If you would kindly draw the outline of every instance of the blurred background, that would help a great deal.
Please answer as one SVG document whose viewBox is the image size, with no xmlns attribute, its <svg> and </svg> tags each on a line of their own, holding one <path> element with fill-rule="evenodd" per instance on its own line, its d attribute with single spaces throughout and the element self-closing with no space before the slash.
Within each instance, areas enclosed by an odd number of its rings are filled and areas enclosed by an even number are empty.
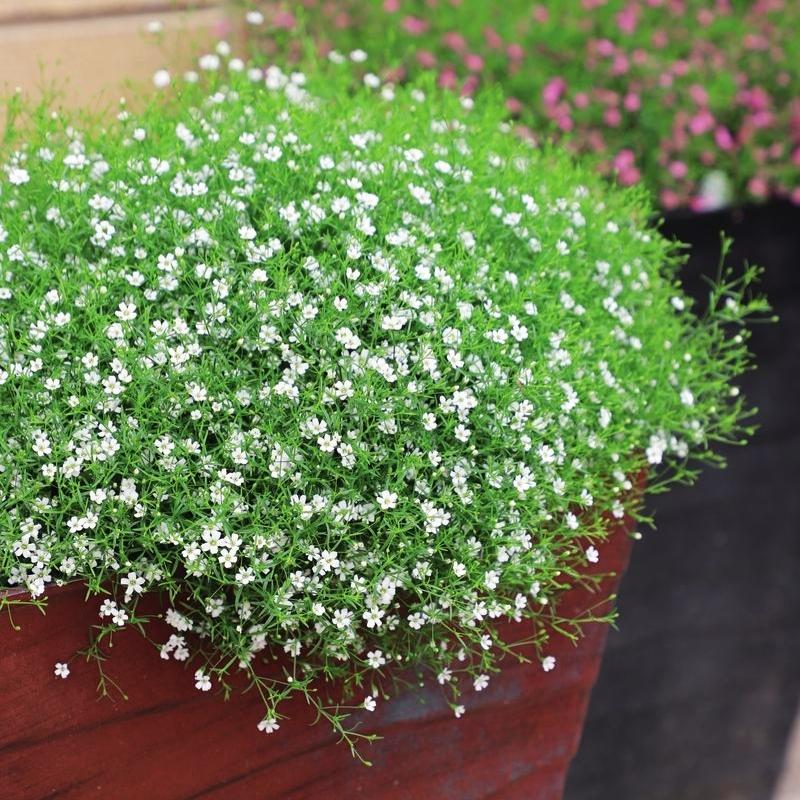
<svg viewBox="0 0 800 800">
<path fill-rule="evenodd" d="M 647 179 L 660 203 L 664 232 L 688 244 L 689 260 L 682 279 L 702 304 L 705 276 L 717 274 L 722 230 L 734 238 L 729 264 L 757 263 L 765 268 L 762 286 L 780 318 L 780 324 L 756 326 L 752 342 L 759 368 L 747 377 L 743 389 L 759 409 L 757 435 L 747 448 L 730 450 L 728 470 L 706 472 L 695 487 L 677 489 L 652 501 L 658 527 L 637 544 L 620 592 L 618 630 L 612 631 L 581 744 L 568 780 L 567 800 L 800 800 L 800 727 L 796 721 L 800 696 L 800 430 L 800 207 L 786 176 L 798 173 L 800 120 L 799 100 L 781 92 L 797 84 L 799 43 L 790 60 L 768 33 L 800 19 L 800 3 L 655 0 L 646 4 L 682 30 L 717 30 L 705 11 L 729 19 L 720 30 L 731 32 L 736 13 L 747 32 L 744 46 L 755 83 L 736 73 L 738 117 L 722 122 L 709 99 L 692 95 L 696 108 L 674 118 L 695 138 L 680 157 L 659 142 L 659 162 L 649 166 L 621 137 L 627 129 L 633 143 L 647 126 L 647 71 L 634 72 L 620 98 L 621 121 L 607 111 L 617 107 L 607 88 L 596 100 L 603 103 L 600 166 L 625 182 Z M 537 46 L 528 27 L 513 41 L 513 13 L 547 26 L 547 11 L 574 17 L 577 32 L 585 31 L 584 16 L 606 0 L 494 4 L 486 0 L 418 0 L 406 14 L 399 0 L 283 3 L 166 2 L 158 0 L 0 0 L 0 85 L 6 94 L 18 87 L 35 94 L 56 82 L 66 103 L 110 108 L 132 84 L 149 85 L 156 70 L 190 68 L 193 54 L 222 37 L 260 47 L 265 62 L 292 44 L 286 40 L 304 12 L 309 28 L 321 28 L 320 49 L 357 42 L 377 56 L 385 47 L 375 33 L 386 23 L 388 69 L 401 77 L 413 66 L 437 69 L 441 83 L 468 94 L 483 84 L 514 80 L 508 108 L 537 134 L 543 119 L 560 129 L 577 125 L 577 149 L 589 150 L 598 142 L 583 112 L 583 93 L 569 95 L 569 84 L 556 71 L 526 99 L 524 65 L 529 49 Z M 700 33 L 658 78 L 658 87 L 682 76 L 680 63 L 719 68 L 726 41 Z M 641 4 L 612 2 L 610 35 L 635 36 Z M 479 29 L 485 50 L 451 36 L 460 21 L 489 14 L 497 27 Z M 616 81 L 627 57 L 624 40 L 604 39 L 590 32 L 614 61 L 607 74 Z M 750 171 L 726 176 L 718 167 L 726 155 Z M 551 54 L 565 74 L 564 51 Z M 750 23 L 769 19 L 761 33 Z M 711 150 L 698 139 L 707 135 L 716 148 Z M 526 117 L 526 104 L 539 110 Z"/>
</svg>

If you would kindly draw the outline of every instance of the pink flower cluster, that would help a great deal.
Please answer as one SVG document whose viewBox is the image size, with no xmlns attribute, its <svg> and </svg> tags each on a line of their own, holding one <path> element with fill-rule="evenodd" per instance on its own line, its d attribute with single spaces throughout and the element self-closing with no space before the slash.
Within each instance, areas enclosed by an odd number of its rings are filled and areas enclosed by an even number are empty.
<svg viewBox="0 0 800 800">
<path fill-rule="evenodd" d="M 321 50 L 363 48 L 371 50 L 371 69 L 382 63 L 384 77 L 401 81 L 417 70 L 435 70 L 439 85 L 471 96 L 483 84 L 501 85 L 510 111 L 533 137 L 555 137 L 577 152 L 593 154 L 602 173 L 614 174 L 622 185 L 644 182 L 657 194 L 664 208 L 686 206 L 699 210 L 730 201 L 762 200 L 772 196 L 787 197 L 800 204 L 800 58 L 800 4 L 792 0 L 755 0 L 746 4 L 727 0 L 546 0 L 532 4 L 527 0 L 505 0 L 500 9 L 484 0 L 301 0 L 291 6 L 307 9 L 305 29 L 315 37 Z M 275 27 L 291 28 L 292 13 L 279 10 L 265 38 L 275 47 Z"/>
</svg>

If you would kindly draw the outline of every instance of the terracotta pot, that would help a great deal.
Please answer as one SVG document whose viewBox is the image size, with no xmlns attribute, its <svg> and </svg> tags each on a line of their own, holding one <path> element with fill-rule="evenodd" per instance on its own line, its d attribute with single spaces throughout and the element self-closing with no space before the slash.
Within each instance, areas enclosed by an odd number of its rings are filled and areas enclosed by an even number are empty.
<svg viewBox="0 0 800 800">
<path fill-rule="evenodd" d="M 554 637 L 546 652 L 557 657 L 557 668 L 546 674 L 537 661 L 523 665 L 509 658 L 484 692 L 468 694 L 466 715 L 456 720 L 436 685 L 380 703 L 375 713 L 362 712 L 364 729 L 384 737 L 365 751 L 373 766 L 359 764 L 323 723 L 311 726 L 314 715 L 301 697 L 281 709 L 290 716 L 273 735 L 262 734 L 255 728 L 262 715 L 255 695 L 234 695 L 230 700 L 194 689 L 193 666 L 162 660 L 155 648 L 132 629 L 119 633 L 104 668 L 126 693 L 128 700 L 97 697 L 97 665 L 75 658 L 68 680 L 54 677 L 53 667 L 87 645 L 87 630 L 97 622 L 98 598 L 85 603 L 83 586 L 73 584 L 49 591 L 47 615 L 30 606 L 9 608 L 17 629 L 0 619 L 0 796 L 5 800 L 80 800 L 97 797 L 119 800 L 203 800 L 344 798 L 454 800 L 485 798 L 548 800 L 561 797 L 569 763 L 577 748 L 590 692 L 598 672 L 608 626 L 590 623 L 577 647 L 561 636 Z M 615 591 L 630 552 L 629 524 L 621 524 L 599 549 L 601 557 L 593 572 L 612 573 L 594 593 L 580 587 L 562 597 L 558 611 L 579 615 Z"/>
</svg>

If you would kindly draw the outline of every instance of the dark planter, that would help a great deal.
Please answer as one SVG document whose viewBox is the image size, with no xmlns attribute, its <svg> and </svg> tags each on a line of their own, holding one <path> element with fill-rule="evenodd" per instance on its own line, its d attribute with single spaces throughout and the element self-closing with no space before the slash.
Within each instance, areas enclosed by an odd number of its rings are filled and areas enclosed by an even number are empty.
<svg viewBox="0 0 800 800">
<path fill-rule="evenodd" d="M 570 769 L 566 800 L 738 800 L 772 796 L 800 698 L 800 581 L 800 538 L 797 533 L 800 510 L 800 426 L 797 421 L 800 380 L 800 207 L 787 203 L 773 203 L 705 214 L 672 213 L 666 216 L 664 231 L 689 244 L 689 263 L 680 276 L 701 305 L 708 293 L 702 277 L 714 277 L 719 263 L 721 231 L 735 239 L 727 261 L 736 271 L 746 262 L 764 267 L 760 287 L 780 318 L 778 324 L 754 325 L 751 343 L 758 367 L 741 380 L 742 391 L 760 411 L 753 420 L 760 427 L 747 448 L 723 448 L 729 463 L 725 471 L 707 470 L 695 485 L 649 499 L 659 529 L 639 542 L 620 592 L 620 629 L 611 633 L 600 676 L 592 696 L 581 748 Z"/>
<path fill-rule="evenodd" d="M 97 665 L 75 658 L 67 681 L 54 677 L 53 666 L 86 645 L 88 628 L 97 621 L 98 599 L 85 604 L 83 586 L 75 584 L 49 591 L 47 615 L 30 606 L 10 608 L 17 631 L 4 619 L 0 628 L 0 796 L 5 800 L 112 798 L 116 800 L 165 800 L 263 798 L 351 798 L 471 800 L 481 798 L 556 800 L 562 796 L 568 764 L 576 751 L 592 685 L 596 679 L 608 626 L 590 623 L 578 647 L 556 635 L 546 650 L 557 658 L 556 669 L 545 674 L 538 662 L 523 664 L 506 658 L 503 670 L 481 694 L 469 693 L 466 716 L 456 721 L 436 685 L 381 703 L 374 714 L 363 712 L 364 729 L 384 736 L 364 752 L 375 766 L 361 766 L 323 723 L 311 727 L 313 712 L 300 698 L 282 709 L 289 717 L 273 735 L 260 734 L 255 727 L 261 716 L 256 696 L 235 694 L 230 701 L 195 690 L 192 666 L 162 661 L 154 647 L 131 629 L 114 638 L 113 654 L 103 667 L 127 694 L 127 701 L 97 698 Z M 568 615 L 580 615 L 614 592 L 630 554 L 629 522 L 618 526 L 600 550 L 600 562 L 590 571 L 607 575 L 595 593 L 579 586 L 562 596 L 558 609 Z M 506 628 L 509 639 L 520 637 L 511 623 Z"/>
<path fill-rule="evenodd" d="M 680 276 L 688 291 L 702 300 L 704 293 L 703 276 L 715 277 L 720 259 L 720 238 L 722 233 L 734 240 L 726 263 L 738 269 L 745 263 L 760 265 L 766 270 L 760 286 L 774 304 L 781 302 L 783 292 L 800 290 L 800 206 L 786 201 L 774 200 L 761 205 L 748 205 L 704 213 L 677 211 L 665 213 L 662 231 L 668 236 L 684 242 L 688 247 L 689 261 Z"/>
</svg>

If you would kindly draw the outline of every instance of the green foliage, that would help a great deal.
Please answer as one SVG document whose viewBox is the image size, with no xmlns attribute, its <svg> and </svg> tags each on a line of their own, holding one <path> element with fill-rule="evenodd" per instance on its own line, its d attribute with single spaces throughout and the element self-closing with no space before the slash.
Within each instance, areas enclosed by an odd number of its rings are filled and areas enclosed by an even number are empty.
<svg viewBox="0 0 800 800">
<path fill-rule="evenodd" d="M 174 635 L 161 645 L 164 658 L 195 659 L 197 688 L 229 687 L 240 670 L 265 701 L 264 731 L 275 730 L 284 698 L 301 691 L 354 748 L 360 739 L 347 715 L 390 689 L 408 665 L 439 678 L 456 709 L 467 679 L 482 689 L 507 647 L 495 633 L 501 620 L 520 620 L 520 642 L 534 642 L 547 669 L 547 640 L 554 628 L 575 637 L 583 620 L 559 619 L 557 599 L 597 557 L 614 519 L 640 510 L 632 479 L 645 470 L 652 484 L 692 478 L 697 464 L 720 462 L 714 445 L 746 439 L 748 412 L 733 383 L 749 366 L 744 319 L 767 308 L 748 294 L 756 269 L 710 286 L 708 312 L 697 316 L 675 278 L 680 255 L 650 222 L 652 210 L 642 189 L 616 190 L 563 152 L 535 148 L 503 124 L 501 103 L 486 96 L 474 105 L 424 85 L 351 89 L 349 68 L 329 63 L 310 79 L 211 57 L 202 58 L 203 78 L 153 100 L 137 115 L 123 107 L 115 124 L 78 129 L 62 116 L 39 113 L 6 156 L 0 198 L 0 579 L 40 597 L 50 582 L 85 580 L 93 595 L 104 594 L 98 628 L 86 653 L 102 666 L 104 642 L 123 626 L 149 630 L 137 600 L 147 590 L 166 592 Z M 329 705 L 325 682 L 341 680 L 355 705 Z M 279 654 L 282 667 L 263 670 Z"/>
</svg>

